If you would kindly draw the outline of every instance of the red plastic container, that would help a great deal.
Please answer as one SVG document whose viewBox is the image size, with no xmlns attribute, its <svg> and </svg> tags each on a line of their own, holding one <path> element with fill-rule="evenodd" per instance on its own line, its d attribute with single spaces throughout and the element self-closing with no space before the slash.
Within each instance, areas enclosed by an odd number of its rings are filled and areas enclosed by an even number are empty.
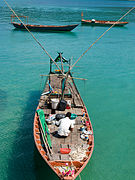
<svg viewBox="0 0 135 180">
<path fill-rule="evenodd" d="M 85 124 L 87 126 L 91 125 L 90 124 L 89 121 L 86 121 Z"/>
<path fill-rule="evenodd" d="M 60 153 L 63 154 L 69 154 L 71 151 L 71 149 L 67 148 L 60 148 Z"/>
</svg>

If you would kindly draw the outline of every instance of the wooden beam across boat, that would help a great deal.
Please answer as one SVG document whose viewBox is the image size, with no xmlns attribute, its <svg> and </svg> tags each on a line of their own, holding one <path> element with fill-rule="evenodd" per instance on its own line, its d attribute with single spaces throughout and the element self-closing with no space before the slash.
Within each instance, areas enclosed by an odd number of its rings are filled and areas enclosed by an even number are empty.
<svg viewBox="0 0 135 180">
<path fill-rule="evenodd" d="M 68 79 L 74 79 L 83 80 L 87 80 L 89 79 L 81 78 L 73 77 L 69 76 Z M 52 74 L 48 75 L 40 75 L 41 77 L 46 76 L 56 76 L 56 74 Z M 58 74 L 57 76 L 59 76 Z"/>
<path fill-rule="evenodd" d="M 19 18 L 23 18 L 25 20 L 25 24 L 28 24 L 28 16 L 18 16 Z M 11 17 L 11 25 L 13 23 L 15 18 L 16 18 L 16 16 L 12 14 Z"/>
</svg>

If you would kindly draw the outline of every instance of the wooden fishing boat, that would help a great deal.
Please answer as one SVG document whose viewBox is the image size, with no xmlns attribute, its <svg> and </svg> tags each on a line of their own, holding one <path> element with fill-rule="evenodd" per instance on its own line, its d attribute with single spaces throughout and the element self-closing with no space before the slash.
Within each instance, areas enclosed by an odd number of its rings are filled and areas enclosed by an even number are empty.
<svg viewBox="0 0 135 180">
<path fill-rule="evenodd" d="M 85 25 L 98 26 L 110 26 L 114 24 L 115 22 L 115 26 L 123 26 L 127 24 L 128 24 L 128 22 L 124 22 L 110 21 L 96 20 L 92 19 L 94 20 L 87 20 L 83 19 L 82 18 L 81 23 Z"/>
<path fill-rule="evenodd" d="M 70 72 L 70 68 L 66 71 L 63 70 L 64 63 L 68 63 L 69 68 L 70 66 L 70 59 L 69 61 L 62 57 L 61 52 L 55 60 L 58 64 L 60 60 L 62 64 L 62 71 L 58 70 L 53 71 L 53 63 L 50 59 L 50 71 L 47 77 L 44 90 L 41 95 L 37 109 L 35 113 L 34 122 L 34 136 L 35 144 L 38 150 L 42 157 L 48 165 L 57 175 L 61 179 L 69 180 L 73 180 L 77 177 L 87 164 L 91 157 L 93 151 L 94 145 L 94 141 L 93 130 L 91 122 L 85 105 L 81 97 L 73 79 L 72 73 Z M 61 137 L 57 136 L 57 132 L 58 128 L 55 124 L 56 119 L 55 119 L 57 115 L 65 115 L 67 112 L 71 112 L 75 119 L 74 122 L 75 122 L 73 132 L 70 132 L 69 137 Z"/>
<path fill-rule="evenodd" d="M 85 167 L 90 159 L 92 155 L 94 147 L 94 141 L 93 130 L 90 118 L 86 107 L 78 91 L 74 81 L 74 77 L 72 75 L 71 70 L 85 53 L 104 35 L 110 30 L 113 26 L 107 29 L 76 61 L 71 67 L 70 63 L 70 59 L 69 61 L 62 57 L 62 53 L 59 53 L 58 57 L 54 61 L 45 49 L 32 33 L 31 34 L 34 39 L 38 44 L 50 58 L 50 71 L 47 77 L 43 92 L 41 95 L 35 114 L 34 118 L 33 131 L 35 144 L 40 154 L 44 160 L 57 175 L 61 180 L 75 180 L 76 178 Z M 60 117 L 64 117 L 67 112 L 71 114 L 71 118 L 67 121 L 74 121 L 74 130 L 70 132 L 69 136 L 65 137 L 59 137 L 57 133 L 58 132 L 57 121 L 59 121 Z M 17 18 L 22 22 L 13 10 L 6 1 L 4 1 Z M 63 67 L 63 63 L 68 63 L 69 68 L 66 72 Z M 54 71 L 52 67 L 54 62 L 58 69 Z M 133 8 L 120 18 L 121 19 L 130 12 Z M 57 63 L 61 62 L 61 70 L 57 64 Z M 30 34 L 30 32 L 27 27 L 26 28 Z"/>
<path fill-rule="evenodd" d="M 24 25 L 21 23 L 14 22 L 14 18 L 16 18 L 16 16 L 12 15 L 11 16 L 11 24 L 17 29 L 22 30 L 26 30 L 25 26 L 31 31 L 39 31 L 44 32 L 53 31 L 55 32 L 60 31 L 58 32 L 65 31 L 71 31 L 79 25 L 80 24 L 65 25 L 36 25 L 28 24 L 28 16 L 18 16 L 19 18 L 23 18 L 25 19 L 25 23 Z"/>
<path fill-rule="evenodd" d="M 40 31 L 44 32 L 49 31 L 56 31 L 54 32 L 59 31 L 71 31 L 80 24 L 65 25 L 59 25 L 61 26 L 56 25 L 37 25 L 25 24 L 25 25 L 29 30 L 34 31 Z M 18 29 L 22 30 L 26 30 L 26 29 L 23 24 L 14 22 L 12 22 L 13 26 Z"/>
<path fill-rule="evenodd" d="M 81 18 L 81 24 L 84 25 L 99 26 L 113 26 L 111 25 L 115 24 L 115 26 L 123 26 L 129 23 L 127 22 L 113 21 L 111 21 L 97 20 L 94 19 L 90 20 L 83 19 L 83 13 L 82 11 L 81 16 L 82 20 Z"/>
</svg>

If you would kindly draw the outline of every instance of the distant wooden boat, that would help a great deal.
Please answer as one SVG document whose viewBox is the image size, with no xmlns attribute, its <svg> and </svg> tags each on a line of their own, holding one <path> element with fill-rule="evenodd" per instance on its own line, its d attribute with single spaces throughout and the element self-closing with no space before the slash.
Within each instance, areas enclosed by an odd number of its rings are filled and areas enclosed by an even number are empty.
<svg viewBox="0 0 135 180">
<path fill-rule="evenodd" d="M 17 29 L 22 30 L 26 30 L 25 26 L 31 31 L 38 31 L 45 32 L 50 31 L 54 32 L 53 31 L 55 32 L 60 31 L 58 32 L 65 31 L 71 31 L 79 25 L 80 24 L 65 25 L 36 25 L 28 24 L 28 16 L 18 16 L 19 18 L 23 18 L 25 19 L 25 23 L 24 25 L 21 23 L 14 22 L 14 18 L 16 18 L 16 16 L 12 15 L 11 16 L 11 24 Z"/>
<path fill-rule="evenodd" d="M 65 72 L 64 76 L 59 70 L 53 71 L 52 70 L 53 63 L 50 59 L 50 72 L 47 79 L 43 93 L 41 95 L 39 103 L 37 109 L 35 113 L 34 122 L 34 136 L 35 144 L 40 154 L 45 161 L 61 180 L 73 180 L 77 177 L 87 164 L 91 157 L 93 151 L 94 145 L 94 141 L 93 130 L 89 115 L 85 105 L 78 91 L 70 71 L 69 70 L 68 78 L 65 82 Z M 67 114 L 65 113 L 70 112 L 76 117 L 75 122 L 74 130 L 72 131 L 68 137 L 58 137 L 55 133 L 58 128 L 52 121 L 48 121 L 48 119 L 53 119 L 58 114 Z M 55 63 L 60 61 L 64 62 L 69 63 L 66 59 L 62 57 L 61 53 L 59 53 L 59 56 L 55 59 Z M 65 102 L 67 103 L 65 107 Z"/>
<path fill-rule="evenodd" d="M 29 30 L 34 31 L 40 31 L 44 32 L 47 31 L 71 31 L 76 27 L 80 24 L 65 25 L 61 26 L 56 26 L 48 25 L 50 26 L 46 25 L 39 25 L 25 24 L 25 25 Z M 12 22 L 13 26 L 18 29 L 22 30 L 26 30 L 23 24 L 14 22 Z"/>
<path fill-rule="evenodd" d="M 93 19 L 91 20 L 87 20 L 83 19 L 83 11 L 81 14 L 82 20 L 81 18 L 81 23 L 84 25 L 99 26 L 110 26 L 114 24 L 115 22 L 115 26 L 123 26 L 129 23 L 127 22 L 123 22 L 111 21 L 97 20 Z"/>
<path fill-rule="evenodd" d="M 41 32 L 50 31 L 71 31 L 80 24 L 65 25 L 59 25 L 61 26 L 55 25 L 39 25 L 25 24 L 25 25 L 29 30 L 34 31 L 43 31 Z M 14 22 L 12 22 L 13 26 L 18 29 L 22 30 L 26 30 L 23 24 Z"/>
<path fill-rule="evenodd" d="M 110 26 L 114 24 L 115 23 L 116 23 L 115 26 L 123 26 L 129 23 L 127 22 L 123 22 L 109 21 L 95 20 L 96 21 L 91 20 L 87 20 L 83 19 L 82 18 L 81 23 L 85 25 L 98 26 Z"/>
</svg>

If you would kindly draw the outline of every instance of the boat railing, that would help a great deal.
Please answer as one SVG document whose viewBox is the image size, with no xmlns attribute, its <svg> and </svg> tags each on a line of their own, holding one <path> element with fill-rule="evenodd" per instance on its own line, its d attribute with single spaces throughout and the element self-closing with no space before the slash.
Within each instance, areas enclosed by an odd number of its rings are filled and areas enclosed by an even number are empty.
<svg viewBox="0 0 135 180">
<path fill-rule="evenodd" d="M 24 18 L 25 22 L 25 24 L 28 24 L 28 16 L 18 16 L 16 17 L 15 15 L 12 14 L 11 17 L 11 23 L 13 23 L 15 18 L 20 17 L 18 18 Z"/>
</svg>

